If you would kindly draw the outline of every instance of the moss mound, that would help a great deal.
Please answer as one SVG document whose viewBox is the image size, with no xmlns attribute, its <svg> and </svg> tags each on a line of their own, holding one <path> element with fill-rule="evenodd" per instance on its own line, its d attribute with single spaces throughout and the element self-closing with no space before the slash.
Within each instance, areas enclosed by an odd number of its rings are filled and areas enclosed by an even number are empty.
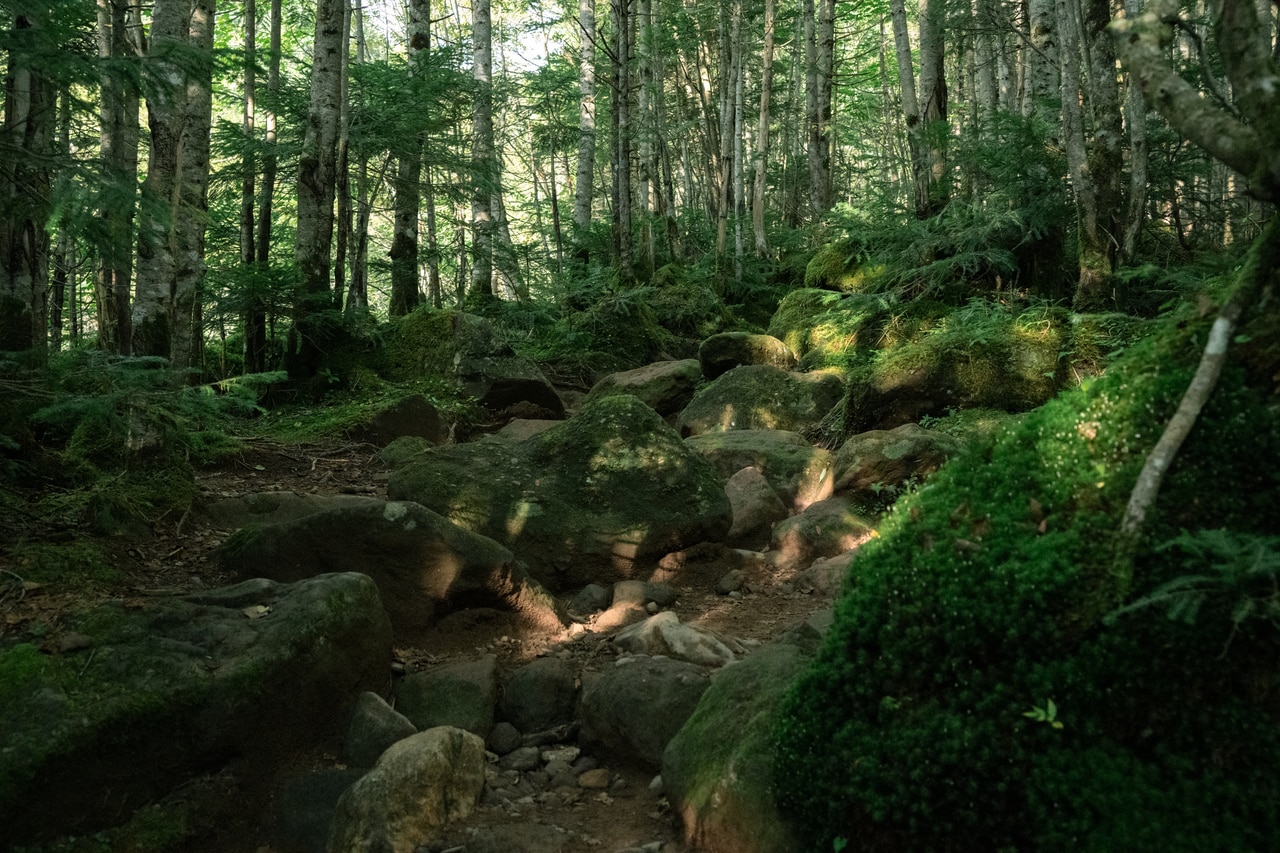
<svg viewBox="0 0 1280 853">
<path fill-rule="evenodd" d="M 852 579 L 820 657 L 794 687 L 775 733 L 779 802 L 815 851 L 845 840 L 858 850 L 1258 850 L 1280 848 L 1280 822 L 1273 805 L 1280 793 L 1280 692 L 1274 665 L 1280 646 L 1273 581 L 1280 570 L 1280 501 L 1280 471 L 1256 460 L 1280 458 L 1280 419 L 1272 398 L 1246 385 L 1244 370 L 1230 367 L 1171 471 L 1133 565 L 1118 571 L 1108 547 L 1138 470 L 1192 374 L 1205 324 L 1185 321 L 1134 347 L 1101 378 L 1025 416 L 944 467 L 927 486 L 902 500 L 852 565 Z"/>
</svg>

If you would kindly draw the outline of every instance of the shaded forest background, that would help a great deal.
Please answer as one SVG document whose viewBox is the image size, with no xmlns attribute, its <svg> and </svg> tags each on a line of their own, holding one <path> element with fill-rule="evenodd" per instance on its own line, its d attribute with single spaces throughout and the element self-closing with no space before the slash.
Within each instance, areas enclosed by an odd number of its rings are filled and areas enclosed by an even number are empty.
<svg viewBox="0 0 1280 853">
<path fill-rule="evenodd" d="M 0 214 L 0 347 L 44 356 L 85 346 L 120 355 L 161 356 L 199 382 L 286 368 L 296 378 L 314 377 L 343 336 L 372 337 L 379 323 L 423 305 L 463 307 L 503 318 L 514 339 L 537 337 L 544 357 L 582 364 L 583 352 L 609 353 L 636 364 L 651 356 L 608 340 L 612 327 L 659 304 L 671 305 L 662 323 L 689 337 L 766 318 L 781 294 L 801 284 L 964 302 L 973 296 L 1030 297 L 1091 309 L 1153 313 L 1231 263 L 1232 249 L 1253 239 L 1271 208 L 1246 194 L 1246 180 L 1171 129 L 1119 67 L 1106 26 L 1121 10 L 1106 0 L 836 3 L 667 2 L 452 4 L 254 3 L 108 2 L 9 3 L 0 57 L 7 69 Z M 1185 3 L 1167 55 L 1179 74 L 1233 113 L 1233 83 L 1210 35 L 1213 8 Z M 1275 50 L 1275 9 L 1259 2 L 1260 42 Z"/>
</svg>

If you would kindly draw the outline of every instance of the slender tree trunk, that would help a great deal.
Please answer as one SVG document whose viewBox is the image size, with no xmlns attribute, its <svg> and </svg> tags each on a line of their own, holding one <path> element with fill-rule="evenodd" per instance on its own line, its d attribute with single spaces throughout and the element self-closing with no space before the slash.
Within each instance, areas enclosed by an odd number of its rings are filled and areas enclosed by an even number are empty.
<svg viewBox="0 0 1280 853">
<path fill-rule="evenodd" d="M 767 177 L 767 159 L 769 154 L 775 23 L 775 0 L 765 0 L 760 107 L 757 128 L 753 171 L 752 217 L 755 251 L 760 258 L 767 258 L 770 252 L 765 226 L 765 212 Z"/>
<path fill-rule="evenodd" d="M 368 308 L 368 245 L 371 210 L 369 167 L 369 153 L 362 145 L 356 158 L 356 190 L 354 210 L 349 209 L 344 227 L 350 232 L 350 243 L 354 244 L 349 267 L 350 273 L 347 289 L 347 303 L 353 310 Z M 365 34 L 364 5 L 358 5 L 354 10 L 356 65 L 363 67 L 370 55 Z M 362 84 L 357 93 L 360 104 L 365 104 L 365 94 Z M 347 179 L 347 168 L 344 164 L 342 172 L 343 180 Z"/>
<path fill-rule="evenodd" d="M 279 77 L 281 53 L 281 0 L 271 0 L 267 90 L 269 107 L 264 111 L 265 145 L 256 229 L 255 261 L 260 276 L 265 276 L 269 268 L 273 210 L 278 158 L 276 151 L 276 117 L 274 106 L 279 94 Z M 254 283 L 248 300 L 245 321 L 245 369 L 249 374 L 266 371 L 267 327 L 267 305 L 262 282 L 259 278 Z"/>
<path fill-rule="evenodd" d="M 579 81 L 580 104 L 579 119 L 579 139 L 573 209 L 574 237 L 578 255 L 585 260 L 585 240 L 591 225 L 594 184 L 596 129 L 595 80 L 596 33 L 594 0 L 579 0 L 579 30 L 580 58 Z"/>
<path fill-rule="evenodd" d="M 925 140 L 926 129 L 916 89 L 912 55 L 903 0 L 891 0 L 890 9 L 892 17 L 902 108 L 907 130 L 907 140 L 911 165 L 914 204 L 916 216 L 923 219 L 930 215 L 929 196 L 929 165 Z"/>
<path fill-rule="evenodd" d="M 1131 82 L 1126 88 L 1126 123 L 1128 128 L 1130 153 L 1130 169 L 1129 194 L 1118 261 L 1122 265 L 1131 265 L 1136 261 L 1139 242 L 1146 216 L 1149 167 L 1146 116 L 1147 108 L 1145 99 L 1139 86 Z M 1126 16 L 1132 16 L 1138 14 L 1139 0 L 1125 0 Z"/>
<path fill-rule="evenodd" d="M 39 7 L 26 7 L 7 22 L 11 26 L 4 108 L 4 123 L 0 131 L 0 350 L 33 350 L 41 360 L 47 354 L 47 292 L 49 276 L 49 236 L 45 227 L 50 211 L 51 180 L 48 164 L 53 151 L 56 116 L 56 89 L 37 67 L 35 42 L 43 36 L 40 32 L 48 23 Z"/>
<path fill-rule="evenodd" d="M 255 214 L 257 163 L 255 148 L 256 142 L 256 0 L 244 0 L 244 63 L 243 74 L 244 102 L 242 116 L 242 130 L 244 149 L 242 161 L 240 223 L 240 252 L 241 264 L 248 271 L 256 263 L 255 230 L 256 223 Z"/>
<path fill-rule="evenodd" d="M 300 289 L 294 305 L 294 324 L 290 334 L 288 357 L 290 373 L 295 376 L 313 376 L 319 369 L 329 331 L 324 313 L 332 307 L 331 251 L 333 244 L 335 195 L 342 67 L 347 59 L 343 36 L 348 0 L 317 0 L 308 117 L 298 164 L 297 233 L 295 257 L 301 279 Z"/>
<path fill-rule="evenodd" d="M 719 27 L 719 54 L 720 72 L 718 80 L 719 152 L 717 167 L 717 237 L 716 248 L 718 258 L 724 258 L 727 254 L 727 225 L 733 203 L 733 165 L 734 143 L 733 96 L 736 89 L 735 75 L 739 68 L 736 56 L 738 44 L 733 37 L 735 27 L 740 28 L 741 10 L 741 0 L 734 0 L 730 7 L 722 6 Z"/>
<path fill-rule="evenodd" d="M 1114 308 L 1113 277 L 1121 238 L 1123 201 L 1123 132 L 1114 48 L 1106 31 L 1111 19 L 1110 0 L 1082 0 L 1069 0 L 1082 31 L 1088 111 L 1091 127 L 1088 163 L 1094 196 L 1087 211 L 1081 207 L 1080 273 L 1073 304 L 1075 311 L 1085 312 Z"/>
<path fill-rule="evenodd" d="M 141 23 L 136 17 L 130 0 L 100 0 L 98 4 L 97 44 L 99 59 L 106 60 L 100 80 L 100 156 L 104 178 L 99 215 L 105 238 L 99 249 L 95 275 L 96 300 L 98 309 L 98 345 L 107 352 L 132 352 L 131 315 L 131 289 L 135 248 L 134 227 L 137 193 L 140 100 L 136 88 L 124 67 L 131 57 L 146 50 L 141 37 L 131 37 L 131 24 L 140 33 Z"/>
<path fill-rule="evenodd" d="M 420 303 L 418 245 L 421 190 L 422 137 L 415 133 L 413 138 L 405 141 L 405 150 L 399 154 L 393 187 L 395 208 L 392 244 L 390 249 L 391 269 L 391 295 L 389 311 L 391 316 L 400 316 L 413 310 Z M 430 31 L 430 0 L 410 0 L 408 30 L 409 73 L 411 80 L 420 77 L 429 51 Z"/>
<path fill-rule="evenodd" d="M 472 163 L 473 182 L 472 205 L 472 249 L 471 298 L 481 302 L 496 296 L 493 290 L 493 252 L 494 226 L 492 204 L 494 185 L 494 150 L 492 72 L 492 30 L 490 0 L 472 0 L 473 72 L 475 84 L 475 98 L 473 110 Z"/>
<path fill-rule="evenodd" d="M 426 221 L 427 227 L 428 295 L 433 308 L 443 308 L 443 299 L 439 260 L 439 247 L 438 243 L 436 209 L 433 184 L 432 169 L 428 167 L 425 174 Z"/>
<path fill-rule="evenodd" d="M 614 262 L 622 287 L 630 287 L 635 281 L 632 237 L 632 177 L 631 164 L 632 114 L 630 102 L 630 70 L 632 47 L 634 40 L 634 18 L 630 9 L 631 0 L 613 0 L 615 31 L 614 107 L 613 111 L 614 139 L 612 164 L 613 190 Z"/>
<path fill-rule="evenodd" d="M 742 20 L 741 3 L 736 5 L 733 31 L 734 83 L 733 106 L 734 131 L 733 176 L 734 250 L 734 281 L 741 282 L 743 275 L 745 200 L 745 162 L 744 137 L 746 132 L 745 123 L 745 87 L 744 48 L 742 42 Z"/>
<path fill-rule="evenodd" d="M 354 230 L 355 226 L 350 181 L 350 138 L 351 108 L 350 61 L 353 8 L 349 2 L 344 10 L 341 41 L 343 60 L 340 65 L 338 104 L 339 108 L 335 176 L 335 197 L 336 213 L 334 238 L 332 299 L 334 308 L 340 311 L 345 310 L 349 312 L 364 307 L 368 298 L 355 283 L 355 275 L 348 276 L 348 261 L 349 247 L 355 240 Z M 357 49 L 357 62 L 361 61 L 361 52 Z M 361 25 L 360 32 L 362 41 L 363 30 Z"/>
<path fill-rule="evenodd" d="M 920 54 L 921 67 L 919 96 L 920 100 L 922 140 L 926 170 L 923 197 L 917 196 L 917 210 L 923 209 L 928 217 L 936 215 L 946 206 L 950 194 L 946 146 L 950 135 L 948 125 L 948 95 L 944 72 L 944 40 L 945 10 L 942 0 L 920 0 L 919 12 Z M 917 184 L 917 194 L 922 190 Z"/>
<path fill-rule="evenodd" d="M 814 19 L 813 0 L 805 0 L 806 76 L 806 108 L 807 145 L 810 179 L 810 198 L 815 216 L 822 216 L 832 207 L 831 159 L 832 155 L 831 125 L 834 40 L 834 0 L 817 0 L 816 15 Z"/>
<path fill-rule="evenodd" d="M 139 229 L 137 282 L 133 310 L 133 352 L 168 357 L 175 370 L 195 369 L 201 365 L 203 336 L 202 309 L 207 192 L 212 111 L 212 83 L 215 0 L 158 0 L 153 9 L 149 58 L 158 70 L 157 77 L 169 80 L 172 85 L 147 101 L 151 141 L 147 177 L 142 187 L 143 213 Z M 179 61 L 178 56 L 188 50 L 191 54 Z"/>
<path fill-rule="evenodd" d="M 1048 106 L 1060 92 L 1060 76 L 1058 16 L 1054 0 L 1026 0 L 1030 33 L 1030 49 L 1026 51 L 1025 73 L 1027 82 L 1024 91 L 1023 113 L 1029 115 L 1039 112 L 1042 116 L 1053 114 Z"/>
</svg>

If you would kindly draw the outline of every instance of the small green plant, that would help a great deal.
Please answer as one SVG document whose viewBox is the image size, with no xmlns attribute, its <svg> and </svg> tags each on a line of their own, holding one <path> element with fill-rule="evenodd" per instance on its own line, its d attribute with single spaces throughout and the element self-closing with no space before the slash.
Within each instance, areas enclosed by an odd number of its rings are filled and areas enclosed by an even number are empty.
<svg viewBox="0 0 1280 853">
<path fill-rule="evenodd" d="M 1052 699 L 1048 699 L 1043 707 L 1033 706 L 1029 711 L 1023 712 L 1023 716 L 1031 719 L 1037 722 L 1049 724 L 1051 728 L 1060 730 L 1064 728 L 1064 724 L 1057 718 L 1057 707 Z"/>
</svg>

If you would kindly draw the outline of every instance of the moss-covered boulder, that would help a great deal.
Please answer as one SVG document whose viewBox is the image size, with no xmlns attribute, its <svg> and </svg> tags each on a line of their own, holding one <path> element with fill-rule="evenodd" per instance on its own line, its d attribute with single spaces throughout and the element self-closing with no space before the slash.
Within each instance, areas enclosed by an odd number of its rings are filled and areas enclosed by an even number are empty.
<svg viewBox="0 0 1280 853">
<path fill-rule="evenodd" d="M 836 556 L 858 547 L 871 537 L 873 528 L 871 521 L 857 513 L 849 502 L 842 498 L 832 498 L 814 503 L 802 512 L 778 523 L 772 528 L 771 547 L 777 554 L 776 561 L 779 568 L 790 569 L 806 567 L 816 559 Z"/>
<path fill-rule="evenodd" d="M 774 800 L 772 735 L 783 700 L 797 672 L 808 666 L 816 652 L 816 635 L 795 632 L 714 673 L 693 714 L 665 748 L 662 764 L 662 776 L 667 796 L 683 824 L 686 843 L 705 853 L 799 853 L 803 849 L 790 826 L 782 819 Z"/>
<path fill-rule="evenodd" d="M 494 539 L 516 553 L 537 579 L 556 591 L 631 577 L 664 555 L 704 541 L 721 542 L 731 526 L 731 509 L 720 478 L 710 463 L 683 442 L 655 411 L 630 395 L 592 401 L 570 420 L 520 443 L 492 440 L 435 448 L 390 475 L 388 490 L 393 499 L 418 501 L 465 528 Z"/>
<path fill-rule="evenodd" d="M 797 433 L 783 430 L 757 429 L 745 429 L 725 432 L 711 432 L 686 438 L 686 444 L 707 458 L 726 482 L 743 468 L 756 467 L 788 508 L 801 510 L 813 503 L 832 496 L 836 461 L 830 451 L 813 445 Z"/>
<path fill-rule="evenodd" d="M 586 399 L 586 403 L 610 396 L 633 395 L 665 417 L 676 414 L 691 400 L 702 377 L 702 372 L 698 360 L 692 359 L 658 362 L 636 369 L 607 375 L 594 385 Z"/>
<path fill-rule="evenodd" d="M 745 364 L 766 364 L 785 370 L 794 370 L 798 361 L 795 353 L 782 341 L 772 336 L 745 332 L 724 332 L 705 339 L 699 347 L 698 357 L 703 373 L 707 379 L 714 379 L 733 368 Z"/>
<path fill-rule="evenodd" d="M 893 493 L 909 482 L 921 482 L 936 471 L 949 458 L 959 452 L 962 443 L 950 435 L 912 423 L 903 425 L 892 430 L 873 430 L 853 436 L 843 444 L 836 455 L 834 491 L 844 493 Z"/>
<path fill-rule="evenodd" d="M 1269 378 L 1251 387 L 1247 371 L 1232 363 L 1171 467 L 1131 560 L 1115 533 L 1139 470 L 1193 375 L 1208 323 L 1185 315 L 1131 350 L 1088 387 L 1065 394 L 1018 420 L 991 441 L 965 451 L 897 505 L 855 560 L 826 645 L 789 697 L 776 732 L 775 776 L 781 804 L 809 849 L 828 850 L 838 838 L 857 850 L 1204 851 L 1279 848 L 1280 685 L 1275 676 L 1280 636 L 1272 620 L 1280 558 L 1280 468 L 1258 462 L 1280 458 L 1280 418 Z"/>
<path fill-rule="evenodd" d="M 29 643 L 0 646 L 0 818 L 6 844 L 44 841 L 58 835 L 81 834 L 126 821 L 133 810 L 159 798 L 181 783 L 235 759 L 250 776 L 268 777 L 292 752 L 340 737 L 339 725 L 360 691 L 382 688 L 391 654 L 391 632 L 374 583 L 360 574 L 325 575 L 289 586 L 258 580 L 179 599 L 108 603 L 66 623 L 59 647 L 67 651 L 50 654 Z"/>
<path fill-rule="evenodd" d="M 846 386 L 839 371 L 827 370 L 810 373 L 794 373 L 767 365 L 743 365 L 727 372 L 700 390 L 680 415 L 678 422 L 681 433 L 686 436 L 734 430 L 768 429 L 801 432 L 815 431 L 841 399 Z"/>
<path fill-rule="evenodd" d="M 238 532 L 221 547 L 217 557 L 225 569 L 246 577 L 264 577 L 279 581 L 294 581 L 331 571 L 358 571 L 374 579 L 397 634 L 402 640 L 428 628 L 450 611 L 480 605 L 499 607 L 516 613 L 530 627 L 556 631 L 566 622 L 553 598 L 519 566 L 511 552 L 494 540 L 460 527 L 434 511 L 412 502 L 387 502 L 366 498 L 279 523 L 253 525 Z"/>
<path fill-rule="evenodd" d="M 490 411 L 500 412 L 521 404 L 526 413 L 535 409 L 553 417 L 564 417 L 564 405 L 553 387 L 533 362 L 516 354 L 486 318 L 457 311 L 422 308 L 396 321 L 386 348 L 384 372 L 395 381 L 410 381 L 423 375 L 448 378 Z"/>
</svg>

